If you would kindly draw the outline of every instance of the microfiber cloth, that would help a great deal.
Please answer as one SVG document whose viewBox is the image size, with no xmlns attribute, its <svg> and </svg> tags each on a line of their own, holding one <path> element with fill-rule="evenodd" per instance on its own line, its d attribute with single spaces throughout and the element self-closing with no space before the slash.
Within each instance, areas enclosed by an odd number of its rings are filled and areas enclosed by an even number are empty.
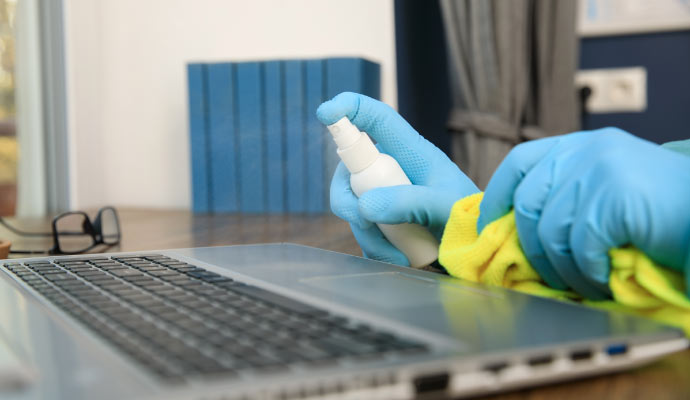
<svg viewBox="0 0 690 400">
<path fill-rule="evenodd" d="M 682 274 L 657 264 L 636 248 L 630 247 L 611 249 L 609 253 L 611 260 L 610 287 L 614 300 L 594 301 L 585 299 L 573 291 L 551 289 L 530 265 L 521 248 L 513 211 L 486 226 L 481 233 L 477 234 L 476 225 L 483 193 L 478 193 L 459 200 L 453 207 L 442 238 L 439 254 L 439 261 L 450 275 L 470 281 L 500 286 L 531 294 L 562 300 L 579 302 L 590 306 L 640 315 L 682 328 L 690 337 L 690 301 L 685 294 L 685 281 Z"/>
</svg>

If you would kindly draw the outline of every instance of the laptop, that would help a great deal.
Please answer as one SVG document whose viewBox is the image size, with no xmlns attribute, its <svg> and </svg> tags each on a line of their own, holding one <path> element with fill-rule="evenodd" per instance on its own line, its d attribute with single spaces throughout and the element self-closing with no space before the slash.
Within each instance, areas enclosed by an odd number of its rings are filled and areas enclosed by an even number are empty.
<svg viewBox="0 0 690 400">
<path fill-rule="evenodd" d="M 12 399 L 370 399 L 443 399 L 490 393 L 631 368 L 687 348 L 688 342 L 681 331 L 638 317 L 592 309 L 464 281 L 446 276 L 299 245 L 270 244 L 18 259 L 0 261 L 1 341 L 20 363 L 14 376 L 5 376 L 2 397 Z"/>
</svg>

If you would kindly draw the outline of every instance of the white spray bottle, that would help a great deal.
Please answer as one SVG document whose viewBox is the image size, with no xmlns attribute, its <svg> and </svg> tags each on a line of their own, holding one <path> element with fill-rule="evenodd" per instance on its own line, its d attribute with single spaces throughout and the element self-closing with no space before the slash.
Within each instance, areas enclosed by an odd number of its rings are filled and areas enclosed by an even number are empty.
<svg viewBox="0 0 690 400">
<path fill-rule="evenodd" d="M 327 126 L 337 146 L 337 153 L 351 174 L 350 184 L 355 195 L 359 197 L 365 192 L 374 188 L 401 185 L 411 185 L 410 181 L 396 160 L 386 154 L 380 153 L 367 134 L 358 130 L 346 116 L 333 124 Z M 423 226 L 416 224 L 403 223 L 394 225 L 382 224 L 376 224 L 387 239 L 406 256 L 412 267 L 419 268 L 429 265 L 437 260 L 439 244 L 435 237 Z"/>
</svg>

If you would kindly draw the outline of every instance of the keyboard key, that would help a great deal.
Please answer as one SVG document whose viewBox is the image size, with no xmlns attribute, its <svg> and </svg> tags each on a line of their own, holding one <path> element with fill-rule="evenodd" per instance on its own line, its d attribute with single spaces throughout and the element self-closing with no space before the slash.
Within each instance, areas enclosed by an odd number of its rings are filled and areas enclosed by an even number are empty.
<svg viewBox="0 0 690 400">
<path fill-rule="evenodd" d="M 122 278 L 137 286 L 143 287 L 148 286 L 154 286 L 162 284 L 162 283 L 156 281 L 152 278 L 145 276 L 131 276 Z"/>
<path fill-rule="evenodd" d="M 53 264 L 49 261 L 36 261 L 32 262 L 29 262 L 24 264 L 30 267 L 46 265 L 51 265 Z"/>
<path fill-rule="evenodd" d="M 45 275 L 56 274 L 66 274 L 65 270 L 52 268 L 51 269 L 37 270 L 35 271 L 38 273 L 45 276 Z"/>
<path fill-rule="evenodd" d="M 123 276 L 120 277 L 123 279 L 129 281 L 148 280 L 152 281 L 153 279 L 149 276 L 145 274 L 141 273 L 137 274 L 131 274 Z"/>
<path fill-rule="evenodd" d="M 158 263 L 168 266 L 189 266 L 189 264 L 184 262 L 174 260 L 172 261 L 161 261 Z"/>
<path fill-rule="evenodd" d="M 91 264 L 90 265 L 94 266 L 94 267 L 102 269 L 106 269 L 110 267 L 122 267 L 123 265 L 113 261 L 110 261 L 106 262 L 99 262 Z"/>
<path fill-rule="evenodd" d="M 124 296 L 124 297 L 143 294 L 144 292 L 126 285 L 122 285 L 121 287 L 118 287 L 110 290 L 110 292 L 118 296 Z"/>
<path fill-rule="evenodd" d="M 192 283 L 199 282 L 191 278 L 181 275 L 173 275 L 171 276 L 163 276 L 159 278 L 161 279 L 170 282 L 176 285 L 179 285 L 185 283 Z"/>
<path fill-rule="evenodd" d="M 83 266 L 87 266 L 91 265 L 83 261 L 65 262 L 56 261 L 55 263 L 62 266 L 64 268 L 71 269 L 69 268 Z"/>
<path fill-rule="evenodd" d="M 213 277 L 219 277 L 220 275 L 213 272 L 211 272 L 203 270 L 197 270 L 195 271 L 191 271 L 186 273 L 187 275 L 198 278 Z"/>
<path fill-rule="evenodd" d="M 102 277 L 104 278 L 99 278 L 96 280 L 90 280 L 93 284 L 101 287 L 106 288 L 110 286 L 116 286 L 121 284 L 121 282 L 114 278 L 110 277 Z"/>
<path fill-rule="evenodd" d="M 142 262 L 132 263 L 126 263 L 129 265 L 133 267 L 138 269 L 153 268 L 162 267 L 158 264 L 153 263 L 146 261 Z"/>
<path fill-rule="evenodd" d="M 149 273 L 153 271 L 164 271 L 173 272 L 168 269 L 157 264 L 153 264 L 150 266 L 142 266 L 137 268 L 140 270 Z"/>
<path fill-rule="evenodd" d="M 68 274 L 63 272 L 64 273 L 47 274 L 43 277 L 48 280 L 53 281 L 77 281 L 77 279 L 72 276 Z"/>
<path fill-rule="evenodd" d="M 180 273 L 163 268 L 157 268 L 159 269 L 151 270 L 147 270 L 146 272 L 151 275 L 159 277 L 168 276 L 182 276 Z"/>
<path fill-rule="evenodd" d="M 183 265 L 181 266 L 169 266 L 170 269 L 173 269 L 179 272 L 184 272 L 184 273 L 196 271 L 202 271 L 202 270 L 195 266 Z"/>
<path fill-rule="evenodd" d="M 87 264 L 83 264 L 79 265 L 73 266 L 68 266 L 64 267 L 65 269 L 73 272 L 82 271 L 97 271 L 97 269 Z"/>
<path fill-rule="evenodd" d="M 108 275 L 104 272 L 93 269 L 89 269 L 88 270 L 84 270 L 72 271 L 77 275 L 88 279 L 92 279 L 95 277 L 107 277 Z"/>
<path fill-rule="evenodd" d="M 82 262 L 87 263 L 91 261 L 99 261 L 108 260 L 107 258 L 103 257 L 95 257 L 91 258 L 71 258 L 57 259 L 53 261 L 56 263 L 70 264 Z"/>
<path fill-rule="evenodd" d="M 142 272 L 138 271 L 135 269 L 116 269 L 118 270 L 113 270 L 108 272 L 118 277 L 139 276 L 145 276 Z"/>
<path fill-rule="evenodd" d="M 145 256 L 143 257 L 149 260 L 162 261 L 170 260 L 168 261 L 176 261 L 171 258 L 166 256 L 158 255 L 153 255 L 149 256 Z"/>
<path fill-rule="evenodd" d="M 48 263 L 47 263 L 45 264 L 29 264 L 28 267 L 34 270 L 53 269 L 61 269 L 56 265 Z"/>
<path fill-rule="evenodd" d="M 204 278 L 203 280 L 206 282 L 213 283 L 228 283 L 233 282 L 233 279 L 223 276 L 219 276 L 217 277 Z"/>
<path fill-rule="evenodd" d="M 108 271 L 119 270 L 123 269 L 127 269 L 128 268 L 124 265 L 120 264 L 115 264 L 117 265 L 106 265 L 98 266 L 101 270 Z"/>
</svg>

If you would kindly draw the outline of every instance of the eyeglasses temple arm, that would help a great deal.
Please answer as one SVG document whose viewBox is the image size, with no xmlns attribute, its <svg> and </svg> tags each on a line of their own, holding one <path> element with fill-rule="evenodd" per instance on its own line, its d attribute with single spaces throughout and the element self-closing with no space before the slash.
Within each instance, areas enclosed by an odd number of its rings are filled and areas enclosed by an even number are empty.
<svg viewBox="0 0 690 400">
<path fill-rule="evenodd" d="M 4 226 L 9 230 L 18 235 L 23 236 L 31 236 L 48 237 L 52 236 L 52 233 L 44 232 L 28 232 L 20 230 L 10 225 L 4 218 L 0 217 L 0 224 Z"/>
</svg>

